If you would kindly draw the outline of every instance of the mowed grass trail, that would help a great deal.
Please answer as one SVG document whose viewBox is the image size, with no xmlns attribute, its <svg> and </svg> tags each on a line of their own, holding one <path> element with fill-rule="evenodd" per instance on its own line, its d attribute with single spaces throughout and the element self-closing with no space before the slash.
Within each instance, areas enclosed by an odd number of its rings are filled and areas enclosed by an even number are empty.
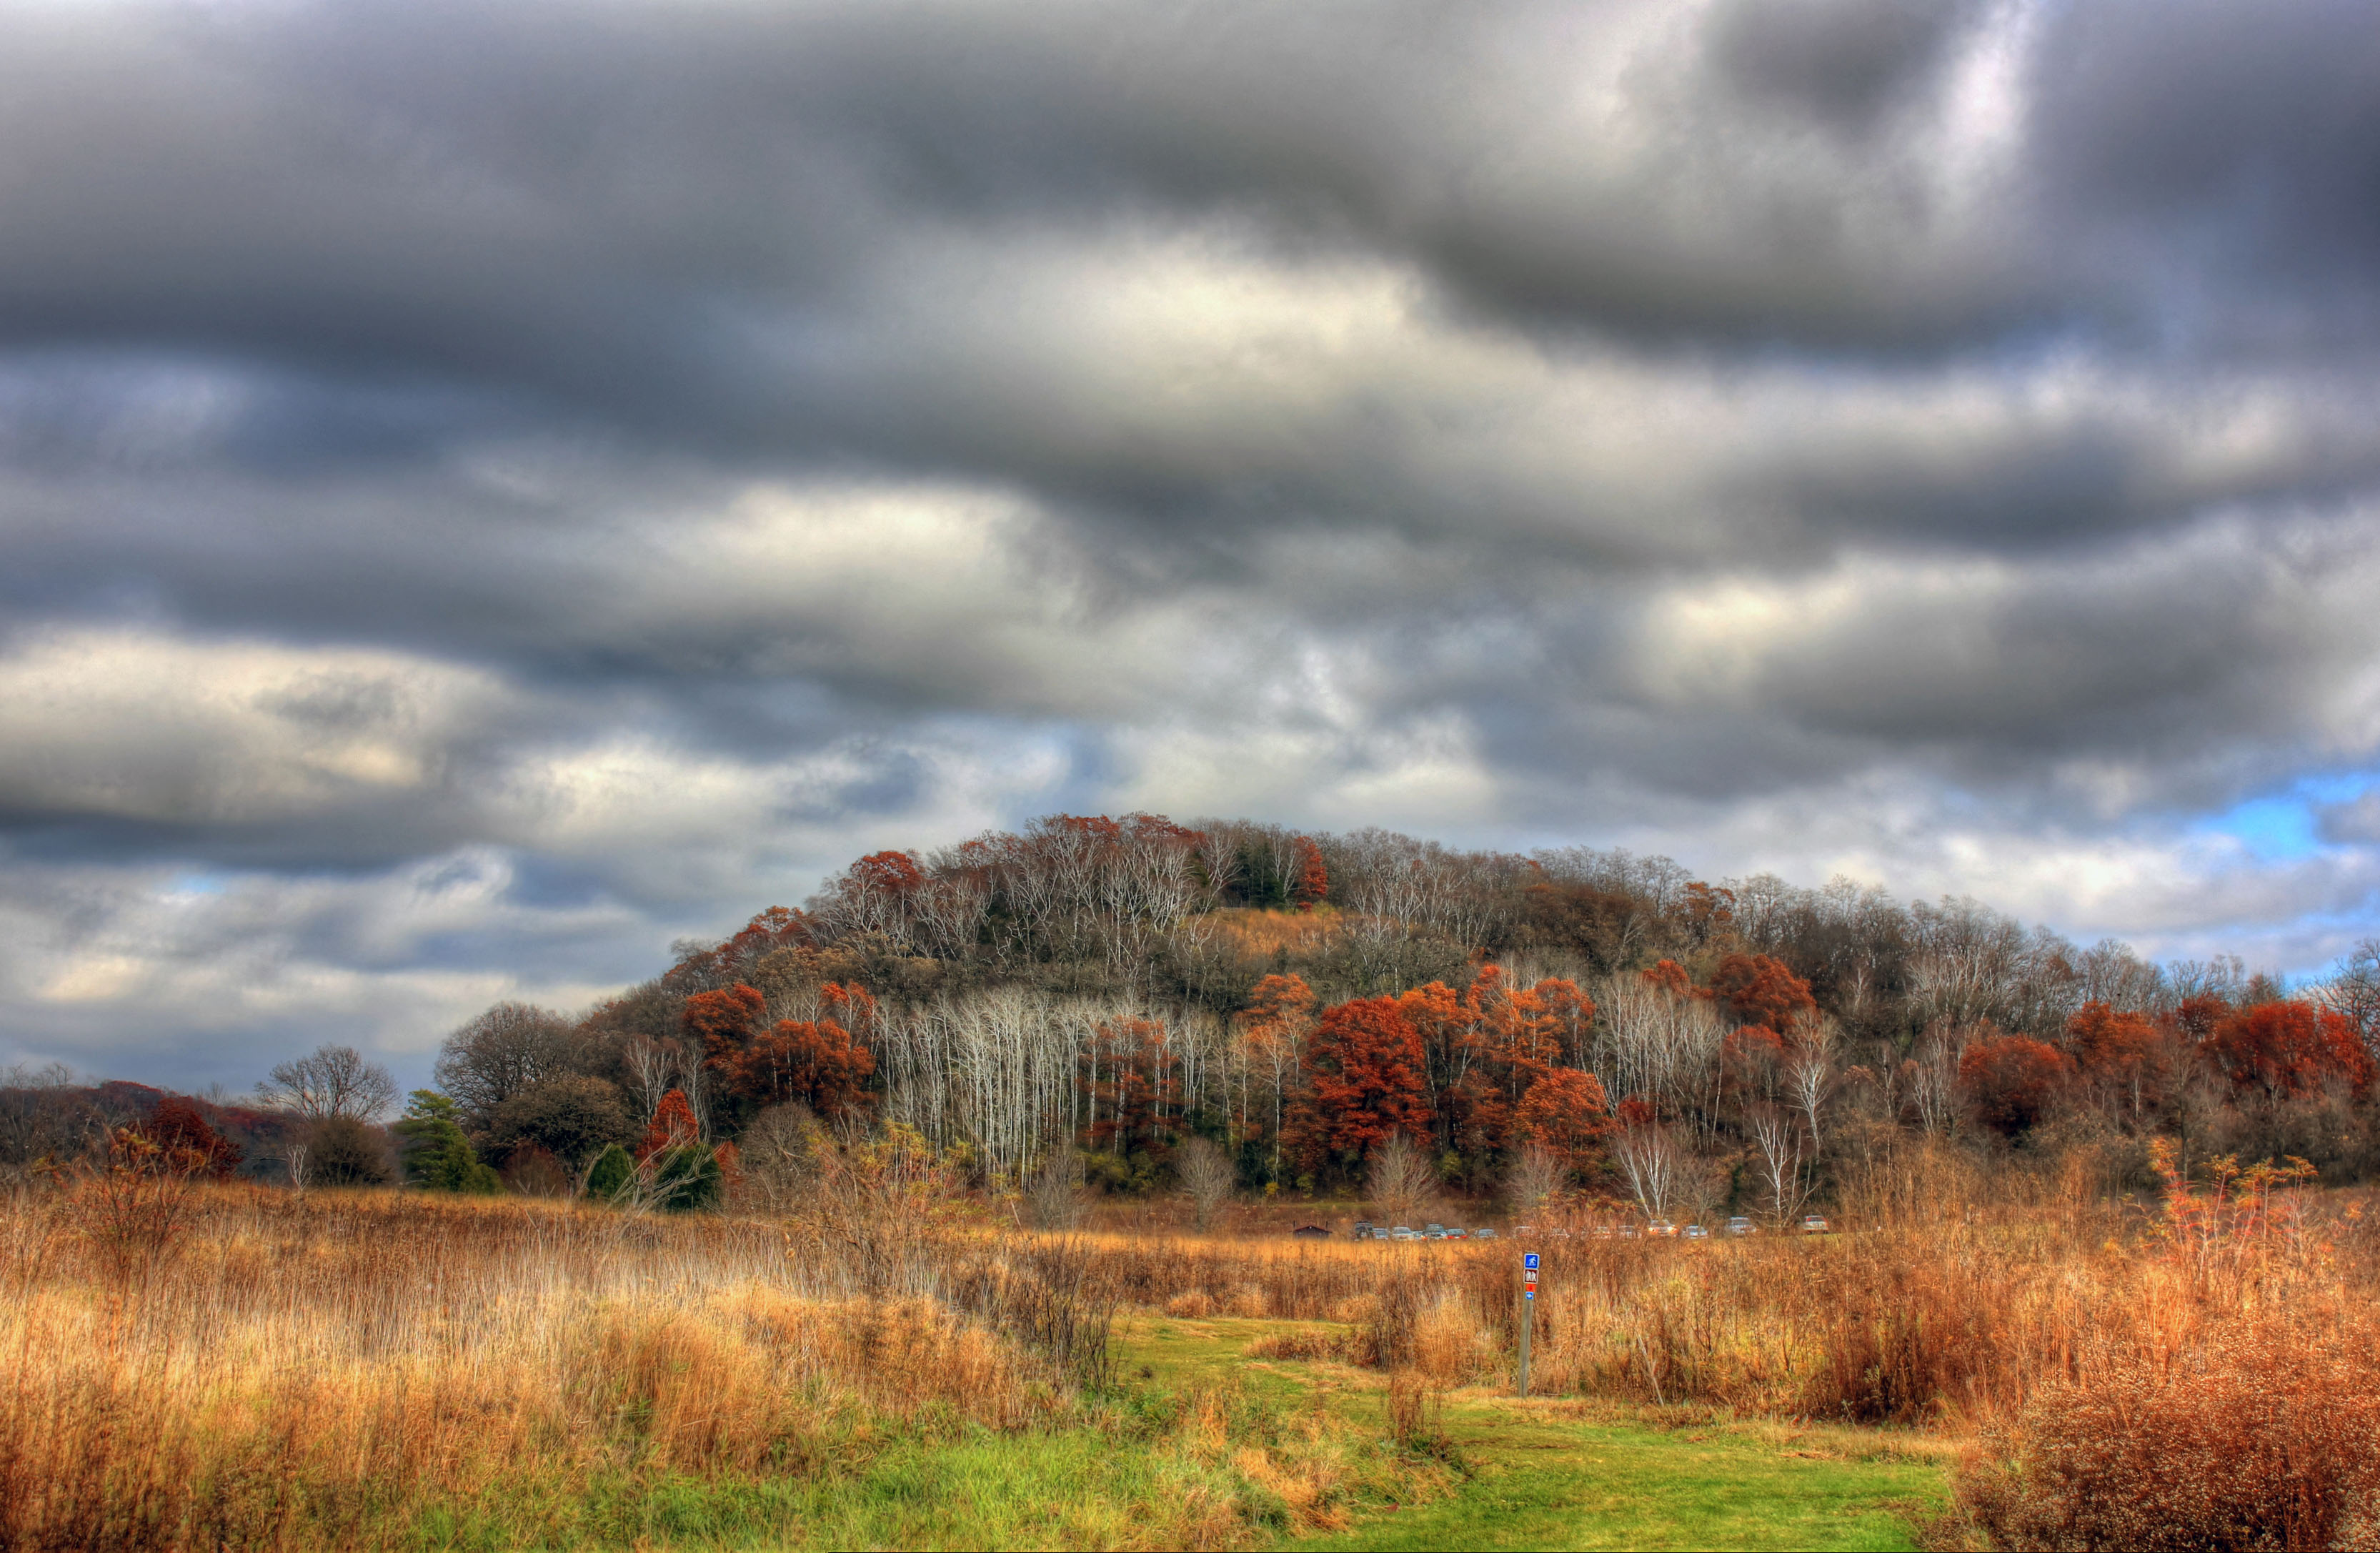
<svg viewBox="0 0 2380 1553">
<path fill-rule="evenodd" d="M 1357 1505 L 1345 1530 L 1291 1540 L 1282 1547 L 1319 1549 L 1894 1549 L 1918 1547 L 1913 1522 L 1945 1508 L 1953 1448 L 1936 1437 L 1871 1430 L 1727 1421 L 1702 1411 L 1632 1409 L 1566 1400 L 1521 1400 L 1475 1387 L 1448 1393 L 1441 1424 L 1469 1474 L 1451 1494 L 1412 1506 Z M 1169 1387 L 1191 1387 L 1226 1376 L 1285 1402 L 1317 1403 L 1376 1424 L 1384 1416 L 1381 1377 L 1333 1363 L 1249 1358 L 1249 1344 L 1302 1324 L 1268 1320 L 1139 1317 L 1120 1326 L 1125 1364 Z"/>
</svg>

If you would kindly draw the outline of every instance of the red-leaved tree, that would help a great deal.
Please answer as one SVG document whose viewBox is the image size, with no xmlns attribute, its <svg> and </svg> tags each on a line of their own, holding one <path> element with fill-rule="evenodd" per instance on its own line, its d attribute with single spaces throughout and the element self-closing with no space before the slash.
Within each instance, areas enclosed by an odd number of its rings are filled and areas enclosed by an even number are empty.
<svg viewBox="0 0 2380 1553">
<path fill-rule="evenodd" d="M 241 1150 L 210 1125 L 191 1100 L 181 1096 L 167 1096 L 137 1130 L 144 1137 L 159 1145 L 167 1156 L 187 1162 L 186 1173 L 228 1180 L 242 1157 Z"/>
<path fill-rule="evenodd" d="M 662 1098 L 636 1150 L 637 1161 L 643 1163 L 673 1150 L 693 1146 L 699 1142 L 699 1128 L 689 1103 L 680 1090 L 671 1089 Z"/>
<path fill-rule="evenodd" d="M 1351 1168 L 1391 1133 L 1402 1132 L 1418 1141 L 1428 1138 L 1430 1119 L 1423 1087 L 1424 1059 L 1420 1037 L 1392 997 L 1354 999 L 1325 1010 L 1308 1046 L 1306 1082 L 1289 1120 L 1293 1149 L 1307 1168 L 1319 1168 L 1334 1160 Z"/>
<path fill-rule="evenodd" d="M 2055 1048 L 2029 1037 L 1999 1033 L 1970 1042 L 1961 1055 L 1957 1071 L 1976 1120 L 2011 1136 L 2035 1124 L 2072 1070 L 2069 1059 Z"/>
<path fill-rule="evenodd" d="M 2225 1075 L 2236 1093 L 2254 1092 L 2274 1099 L 2303 1096 L 2329 1082 L 2341 1083 L 2360 1095 L 2371 1087 L 2374 1063 L 2351 1021 L 2336 1012 L 2296 1000 L 2263 1003 L 2225 1019 L 2200 1049 Z"/>
</svg>

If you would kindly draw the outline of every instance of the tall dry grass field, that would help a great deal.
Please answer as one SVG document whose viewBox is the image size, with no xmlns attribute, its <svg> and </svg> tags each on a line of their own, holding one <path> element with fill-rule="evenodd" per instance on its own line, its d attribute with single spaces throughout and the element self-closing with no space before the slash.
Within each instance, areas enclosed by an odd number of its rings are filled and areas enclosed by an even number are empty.
<svg viewBox="0 0 2380 1553">
<path fill-rule="evenodd" d="M 976 1424 L 1016 1430 L 1061 1408 L 1065 1378 L 1047 1363 L 932 1300 L 850 1298 L 839 1267 L 790 1255 L 783 1235 L 765 1226 L 698 1217 L 625 1219 L 601 1211 L 383 1194 L 309 1196 L 233 1188 L 192 1189 L 181 1234 L 125 1266 L 85 1191 L 14 1197 L 0 1212 L 0 1543 L 25 1547 L 320 1546 L 366 1538 L 428 1501 L 468 1501 L 495 1484 L 610 1471 L 801 1471 L 814 1466 L 867 1419 Z"/>
<path fill-rule="evenodd" d="M 1336 1329 L 1273 1338 L 1259 1351 L 1285 1358 L 1333 1358 L 1420 1376 L 1435 1386 L 1512 1383 L 1522 1250 L 1541 1254 L 1544 1290 L 1533 1315 L 1534 1390 L 1855 1424 L 1948 1430 L 1974 1441 L 1961 1496 L 1976 1530 L 2001 1547 L 2320 1547 L 2380 1528 L 2365 1517 L 2380 1493 L 2379 1241 L 2356 1201 L 2307 1192 L 2286 1172 L 2238 1171 L 2195 1186 L 2176 1180 L 2153 1203 L 2111 1202 L 2088 1155 L 2039 1170 L 1990 1169 L 1949 1147 L 1912 1147 L 1853 1176 L 1838 1233 L 1694 1242 L 1597 1237 L 1591 1219 L 1529 1241 L 1402 1243 L 1088 1237 L 1094 1277 L 1123 1301 L 1190 1316 L 1226 1315 L 1334 1321 Z"/>
</svg>

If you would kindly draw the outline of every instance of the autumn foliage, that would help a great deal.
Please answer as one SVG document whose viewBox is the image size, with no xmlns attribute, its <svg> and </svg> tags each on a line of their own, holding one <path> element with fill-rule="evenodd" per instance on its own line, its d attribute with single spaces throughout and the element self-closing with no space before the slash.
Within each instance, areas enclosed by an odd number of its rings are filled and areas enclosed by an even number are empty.
<svg viewBox="0 0 2380 1553">
<path fill-rule="evenodd" d="M 1325 1011 L 1308 1046 L 1309 1082 L 1296 1102 L 1288 1124 L 1293 1152 L 1311 1169 L 1333 1162 L 1354 1165 L 1393 1132 L 1426 1139 L 1432 1119 L 1424 1092 L 1425 1056 L 1421 1038 L 1396 998 L 1376 997 L 1351 1000 Z"/>
</svg>

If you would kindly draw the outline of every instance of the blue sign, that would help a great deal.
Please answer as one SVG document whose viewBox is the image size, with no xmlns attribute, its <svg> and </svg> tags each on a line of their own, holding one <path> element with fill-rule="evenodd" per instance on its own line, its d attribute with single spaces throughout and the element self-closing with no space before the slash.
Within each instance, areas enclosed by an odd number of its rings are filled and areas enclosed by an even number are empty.
<svg viewBox="0 0 2380 1553">
<path fill-rule="evenodd" d="M 1524 1268 L 1535 1272 L 1540 1265 L 1539 1253 L 1524 1253 Z"/>
<path fill-rule="evenodd" d="M 1536 1296 L 1536 1291 L 1535 1288 L 1531 1287 L 1525 1290 L 1524 1297 L 1526 1300 L 1533 1301 Z"/>
</svg>

